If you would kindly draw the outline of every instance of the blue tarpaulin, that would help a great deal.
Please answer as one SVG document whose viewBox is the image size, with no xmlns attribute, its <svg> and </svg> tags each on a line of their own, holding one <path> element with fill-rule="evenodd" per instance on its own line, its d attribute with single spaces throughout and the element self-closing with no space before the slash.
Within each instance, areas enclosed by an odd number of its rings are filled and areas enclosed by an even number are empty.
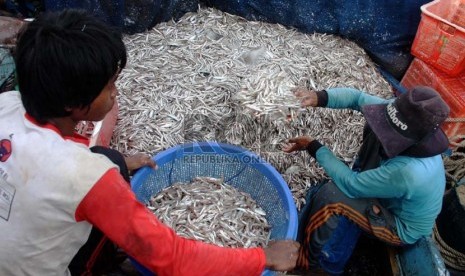
<svg viewBox="0 0 465 276">
<path fill-rule="evenodd" d="M 139 32 L 143 32 L 151 28 L 158 23 L 167 21 L 171 19 L 178 19 L 188 12 L 192 12 L 197 10 L 199 4 L 197 0 L 107 0 L 45 0 L 45 11 L 57 11 L 68 8 L 77 8 L 87 10 L 111 25 L 118 27 L 124 32 L 130 34 Z"/>
<path fill-rule="evenodd" d="M 204 4 L 232 14 L 238 15 L 250 20 L 256 20 L 280 24 L 297 29 L 302 32 L 311 33 L 315 32 L 333 34 L 352 40 L 362 47 L 373 60 L 396 79 L 400 80 L 413 58 L 409 52 L 414 39 L 421 16 L 420 6 L 430 1 L 427 0 L 305 0 L 160 0 L 44 0 L 46 11 L 54 11 L 69 8 L 81 8 L 87 10 L 113 25 L 119 27 L 126 33 L 142 32 L 153 27 L 158 23 L 182 17 L 186 12 L 196 11 L 200 4 Z"/>
<path fill-rule="evenodd" d="M 229 13 L 239 15 L 249 20 L 255 20 L 281 24 L 290 27 L 294 27 L 303 32 L 311 33 L 315 32 L 333 34 L 352 40 L 362 47 L 373 60 L 397 79 L 401 78 L 413 58 L 409 52 L 416 33 L 421 16 L 420 6 L 431 1 L 427 0 L 413 0 L 409 1 L 399 0 L 273 0 L 207 0 L 207 4 Z"/>
</svg>

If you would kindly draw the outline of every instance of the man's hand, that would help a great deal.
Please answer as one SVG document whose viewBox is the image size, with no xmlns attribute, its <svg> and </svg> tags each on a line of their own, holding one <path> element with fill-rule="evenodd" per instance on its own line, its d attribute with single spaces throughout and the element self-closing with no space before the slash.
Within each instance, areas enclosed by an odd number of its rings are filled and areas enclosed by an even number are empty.
<svg viewBox="0 0 465 276">
<path fill-rule="evenodd" d="M 318 98 L 316 93 L 314 90 L 310 90 L 302 87 L 292 88 L 291 90 L 294 94 L 300 101 L 302 107 L 316 107 L 318 103 Z"/>
<path fill-rule="evenodd" d="M 133 155 L 125 157 L 125 161 L 129 171 L 131 172 L 144 166 L 148 166 L 154 169 L 157 169 L 157 165 L 149 155 L 142 153 L 138 153 Z"/>
<path fill-rule="evenodd" d="M 278 241 L 270 241 L 267 248 L 263 248 L 266 256 L 266 267 L 272 270 L 283 271 L 289 271 L 294 269 L 296 265 L 300 245 L 298 242 L 291 240 L 282 240 Z"/>
<path fill-rule="evenodd" d="M 314 139 L 310 137 L 306 136 L 299 136 L 301 137 L 292 138 L 288 140 L 288 144 L 284 145 L 282 148 L 283 152 L 290 153 L 296 151 L 302 151 L 307 149 L 310 144 Z"/>
</svg>

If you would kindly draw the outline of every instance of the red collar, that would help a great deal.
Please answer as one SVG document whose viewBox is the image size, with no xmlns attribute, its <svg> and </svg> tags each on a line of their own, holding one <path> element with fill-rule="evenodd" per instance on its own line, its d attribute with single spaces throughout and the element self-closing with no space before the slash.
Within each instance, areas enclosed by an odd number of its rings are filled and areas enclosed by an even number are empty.
<svg viewBox="0 0 465 276">
<path fill-rule="evenodd" d="M 39 127 L 48 129 L 53 131 L 60 135 L 63 139 L 68 140 L 70 140 L 74 142 L 83 144 L 87 146 L 91 145 L 90 144 L 90 139 L 84 136 L 79 134 L 75 131 L 72 136 L 63 136 L 59 129 L 54 126 L 54 125 L 49 123 L 43 124 L 38 123 L 32 116 L 27 113 L 25 113 L 25 118 L 32 123 Z"/>
</svg>

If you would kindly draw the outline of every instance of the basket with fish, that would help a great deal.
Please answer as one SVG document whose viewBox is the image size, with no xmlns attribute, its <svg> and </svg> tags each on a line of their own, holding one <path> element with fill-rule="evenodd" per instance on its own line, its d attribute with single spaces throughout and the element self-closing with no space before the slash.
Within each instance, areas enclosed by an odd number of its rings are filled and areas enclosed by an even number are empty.
<svg viewBox="0 0 465 276">
<path fill-rule="evenodd" d="M 158 165 L 158 169 L 143 168 L 136 173 L 130 183 L 138 200 L 144 203 L 155 213 L 161 209 L 165 211 L 158 212 L 158 218 L 175 229 L 178 234 L 226 247 L 240 247 L 265 246 L 268 240 L 279 239 L 295 239 L 297 234 L 297 209 L 287 184 L 278 172 L 268 163 L 255 154 L 243 148 L 229 144 L 213 142 L 197 142 L 175 146 L 157 154 L 154 159 Z M 182 234 L 162 213 L 177 217 L 174 221 L 183 221 L 183 229 L 191 229 Z M 154 275 L 145 268 L 133 261 L 137 269 L 144 275 Z M 274 272 L 266 270 L 262 275 L 274 275 Z M 223 208 L 220 213 L 217 208 Z M 227 216 L 224 221 L 221 216 Z"/>
<path fill-rule="evenodd" d="M 350 166 L 361 144 L 364 122 L 362 114 L 346 110 L 312 109 L 302 110 L 290 89 L 299 85 L 318 90 L 343 86 L 349 86 L 386 98 L 392 97 L 391 86 L 379 73 L 378 68 L 365 52 L 352 41 L 334 35 L 317 33 L 305 33 L 277 24 L 248 20 L 216 9 L 203 7 L 192 13 L 188 13 L 178 20 L 161 23 L 141 34 L 128 35 L 124 37 L 130 58 L 118 81 L 120 110 L 118 123 L 112 138 L 112 146 L 126 154 L 138 152 L 159 152 L 188 141 L 215 141 L 241 146 L 259 154 L 273 166 L 287 182 L 298 210 L 307 203 L 305 195 L 309 188 L 327 178 L 322 169 L 304 153 L 292 155 L 284 154 L 279 146 L 284 139 L 302 135 L 308 135 L 323 140 L 339 158 Z M 137 174 L 133 180 L 133 188 L 140 200 L 147 204 L 148 208 L 158 209 L 159 195 L 152 199 L 155 183 L 162 186 L 156 188 L 170 196 L 184 191 L 163 190 L 181 182 L 185 191 L 189 183 L 199 181 L 218 186 L 225 182 L 229 185 L 231 176 L 221 172 L 229 169 L 221 159 L 229 154 L 194 154 L 181 148 L 163 156 L 157 155 L 156 161 L 166 168 L 153 174 L 147 171 L 143 178 L 151 178 L 152 184 L 138 184 Z M 359 270 L 352 269 L 353 275 L 377 275 L 395 268 L 402 270 L 404 275 L 430 275 L 444 272 L 444 265 L 430 240 L 425 239 L 411 247 L 406 247 L 388 257 L 384 255 L 385 245 L 373 246 L 367 242 L 366 254 Z M 276 238 L 277 229 L 262 201 L 272 196 L 262 191 L 251 191 L 250 195 L 266 213 L 267 222 L 271 227 L 271 239 Z M 205 214 L 186 206 L 187 221 L 196 221 Z M 216 239 L 229 244 L 223 236 L 233 231 L 222 230 L 217 232 Z M 209 237 L 192 230 L 200 240 Z M 242 164 L 237 162 L 230 167 L 236 171 Z M 181 217 L 181 209 L 168 212 Z M 245 183 L 254 184 L 255 178 L 249 177 Z M 198 192 L 186 191 L 189 198 Z M 355 22 L 350 12 L 349 21 Z"/>
</svg>

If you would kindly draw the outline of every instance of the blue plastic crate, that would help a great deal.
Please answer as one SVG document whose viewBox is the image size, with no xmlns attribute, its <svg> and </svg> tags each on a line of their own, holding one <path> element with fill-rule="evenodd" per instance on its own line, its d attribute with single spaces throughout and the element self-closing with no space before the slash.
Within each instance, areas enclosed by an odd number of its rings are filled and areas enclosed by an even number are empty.
<svg viewBox="0 0 465 276">
<path fill-rule="evenodd" d="M 165 188 L 177 182 L 190 183 L 194 177 L 205 176 L 217 178 L 223 178 L 226 183 L 240 190 L 249 194 L 266 213 L 267 220 L 271 226 L 271 239 L 296 239 L 298 224 L 296 207 L 287 184 L 279 173 L 268 163 L 253 153 L 237 146 L 212 142 L 200 142 L 176 146 L 159 153 L 153 158 L 158 165 L 158 169 L 143 168 L 136 173 L 131 181 L 131 186 L 138 200 L 146 204 L 152 195 L 156 194 Z M 154 275 L 144 267 L 132 260 L 137 269 L 144 275 Z M 277 274 L 272 271 L 266 270 L 263 275 L 269 276 Z"/>
</svg>

